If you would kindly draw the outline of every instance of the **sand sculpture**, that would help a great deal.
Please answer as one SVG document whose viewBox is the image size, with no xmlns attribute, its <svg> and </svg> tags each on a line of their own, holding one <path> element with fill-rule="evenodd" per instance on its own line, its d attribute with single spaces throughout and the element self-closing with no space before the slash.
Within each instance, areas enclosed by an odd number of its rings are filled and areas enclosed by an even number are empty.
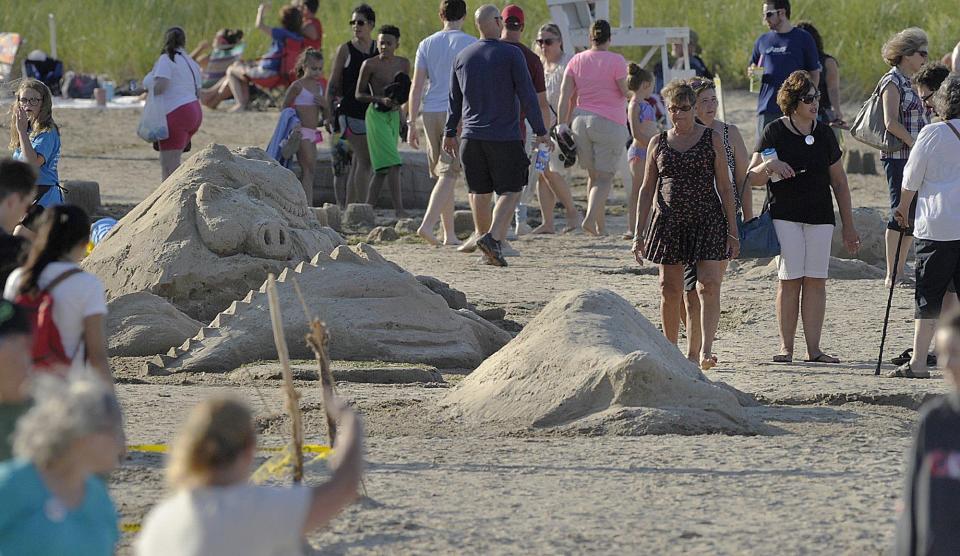
<svg viewBox="0 0 960 556">
<path fill-rule="evenodd" d="M 442 368 L 473 368 L 509 341 L 510 335 L 468 310 L 452 311 L 443 297 L 432 292 L 409 273 L 383 258 L 369 245 L 361 244 L 355 248 L 339 245 L 330 256 L 321 252 L 310 261 L 285 270 L 278 276 L 278 289 L 291 358 L 312 358 L 313 354 L 301 339 L 308 329 L 305 314 L 293 284 L 294 277 L 304 294 L 310 310 L 326 322 L 331 334 L 331 359 L 423 363 Z M 182 371 L 225 372 L 254 361 L 275 359 L 277 355 L 273 339 L 264 284 L 232 304 L 194 337 L 148 365 L 147 373 L 158 374 Z"/>
<path fill-rule="evenodd" d="M 180 345 L 185 341 L 198 333 L 203 324 L 185 315 L 164 299 L 147 292 L 139 292 L 120 296 L 109 302 L 106 326 L 108 333 L 108 352 L 110 356 L 147 356 L 165 352 L 172 346 Z"/>
<path fill-rule="evenodd" d="M 671 344 L 629 302 L 607 289 L 569 291 L 559 295 L 508 345 L 486 361 L 443 400 L 447 413 L 468 423 L 499 426 L 512 430 L 532 428 L 557 428 L 577 433 L 634 435 L 643 434 L 695 434 L 710 433 L 749 434 L 760 432 L 729 387 L 723 388 L 711 382 Z"/>
<path fill-rule="evenodd" d="M 167 299 L 188 316 L 207 322 L 232 302 L 261 284 L 269 272 L 277 272 L 299 261 L 308 261 L 317 253 L 327 254 L 344 241 L 336 232 L 320 225 L 314 212 L 306 208 L 306 198 L 298 181 L 292 172 L 281 167 L 258 148 L 245 148 L 232 151 L 221 145 L 210 145 L 188 160 L 152 194 L 125 217 L 83 263 L 85 269 L 94 273 L 103 281 L 109 298 L 135 292 L 148 291 Z"/>
</svg>

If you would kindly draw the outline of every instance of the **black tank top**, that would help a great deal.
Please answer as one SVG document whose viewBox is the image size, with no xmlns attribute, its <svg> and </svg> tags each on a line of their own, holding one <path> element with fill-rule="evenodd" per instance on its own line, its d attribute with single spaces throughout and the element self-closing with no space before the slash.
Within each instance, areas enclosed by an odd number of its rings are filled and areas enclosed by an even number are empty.
<svg viewBox="0 0 960 556">
<path fill-rule="evenodd" d="M 368 104 L 359 102 L 355 97 L 357 84 L 361 67 L 364 61 L 379 54 L 375 42 L 371 42 L 371 49 L 369 53 L 362 52 L 352 45 L 352 40 L 345 44 L 348 49 L 348 58 L 342 72 L 341 89 L 343 96 L 340 105 L 340 113 L 349 117 L 361 119 L 365 118 L 365 114 Z"/>
</svg>

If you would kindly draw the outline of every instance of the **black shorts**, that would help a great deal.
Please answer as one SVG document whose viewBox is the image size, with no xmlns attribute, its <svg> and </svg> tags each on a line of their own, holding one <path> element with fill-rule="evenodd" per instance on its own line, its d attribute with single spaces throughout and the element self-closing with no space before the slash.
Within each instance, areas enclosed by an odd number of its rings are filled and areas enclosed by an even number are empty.
<svg viewBox="0 0 960 556">
<path fill-rule="evenodd" d="M 697 268 L 696 264 L 688 264 L 684 266 L 684 290 L 688 292 L 696 290 L 698 276 L 697 273 Z"/>
<path fill-rule="evenodd" d="M 916 243 L 916 319 L 937 319 L 940 315 L 944 296 L 949 289 L 951 283 L 960 283 L 960 241 L 937 241 L 918 239 Z"/>
<path fill-rule="evenodd" d="M 527 185 L 530 160 L 525 151 L 524 142 L 519 140 L 502 142 L 471 139 L 464 139 L 460 148 L 461 161 L 466 182 L 470 193 L 475 194 L 494 194 L 519 193 Z"/>
</svg>

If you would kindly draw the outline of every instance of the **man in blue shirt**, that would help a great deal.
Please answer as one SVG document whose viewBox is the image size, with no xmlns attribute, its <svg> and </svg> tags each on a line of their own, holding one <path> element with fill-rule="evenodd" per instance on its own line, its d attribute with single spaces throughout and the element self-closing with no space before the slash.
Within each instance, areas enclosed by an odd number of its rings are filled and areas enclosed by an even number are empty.
<svg viewBox="0 0 960 556">
<path fill-rule="evenodd" d="M 758 100 L 757 139 L 761 136 L 765 126 L 783 115 L 776 101 L 777 94 L 782 84 L 792 72 L 804 69 L 809 72 L 815 85 L 819 84 L 820 70 L 818 54 L 815 42 L 811 35 L 804 30 L 794 27 L 790 21 L 791 9 L 789 0 L 766 0 L 763 5 L 763 18 L 770 31 L 756 39 L 750 63 L 762 68 L 763 72 L 762 82 Z"/>
<path fill-rule="evenodd" d="M 461 160 L 469 192 L 476 233 L 483 234 L 477 241 L 477 246 L 494 266 L 506 266 L 501 249 L 521 191 L 527 182 L 530 162 L 518 132 L 521 108 L 536 136 L 536 143 L 552 148 L 538 104 L 538 98 L 523 55 L 515 46 L 498 40 L 504 23 L 498 9 L 492 5 L 484 5 L 475 12 L 476 24 L 483 39 L 465 49 L 455 58 L 451 80 L 448 115 L 443 146 L 445 152 Z M 458 152 L 457 130 L 461 123 L 463 143 Z M 491 217 L 490 205 L 494 191 L 499 195 Z"/>
</svg>

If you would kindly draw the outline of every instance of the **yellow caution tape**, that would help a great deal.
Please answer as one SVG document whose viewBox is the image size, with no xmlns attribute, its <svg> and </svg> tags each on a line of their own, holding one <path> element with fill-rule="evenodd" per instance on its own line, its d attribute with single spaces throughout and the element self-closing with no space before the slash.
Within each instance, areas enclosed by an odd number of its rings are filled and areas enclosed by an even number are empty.
<svg viewBox="0 0 960 556">
<path fill-rule="evenodd" d="M 124 533 L 135 533 L 140 531 L 142 527 L 140 523 L 122 523 L 120 527 Z"/>
<path fill-rule="evenodd" d="M 127 446 L 127 452 L 156 453 L 167 453 L 169 447 L 164 444 L 140 444 Z M 323 445 L 304 445 L 302 448 L 304 454 L 316 454 L 325 456 L 329 454 L 332 450 L 329 446 Z M 264 452 L 278 453 L 287 451 L 287 447 L 260 447 L 257 451 Z"/>
</svg>

